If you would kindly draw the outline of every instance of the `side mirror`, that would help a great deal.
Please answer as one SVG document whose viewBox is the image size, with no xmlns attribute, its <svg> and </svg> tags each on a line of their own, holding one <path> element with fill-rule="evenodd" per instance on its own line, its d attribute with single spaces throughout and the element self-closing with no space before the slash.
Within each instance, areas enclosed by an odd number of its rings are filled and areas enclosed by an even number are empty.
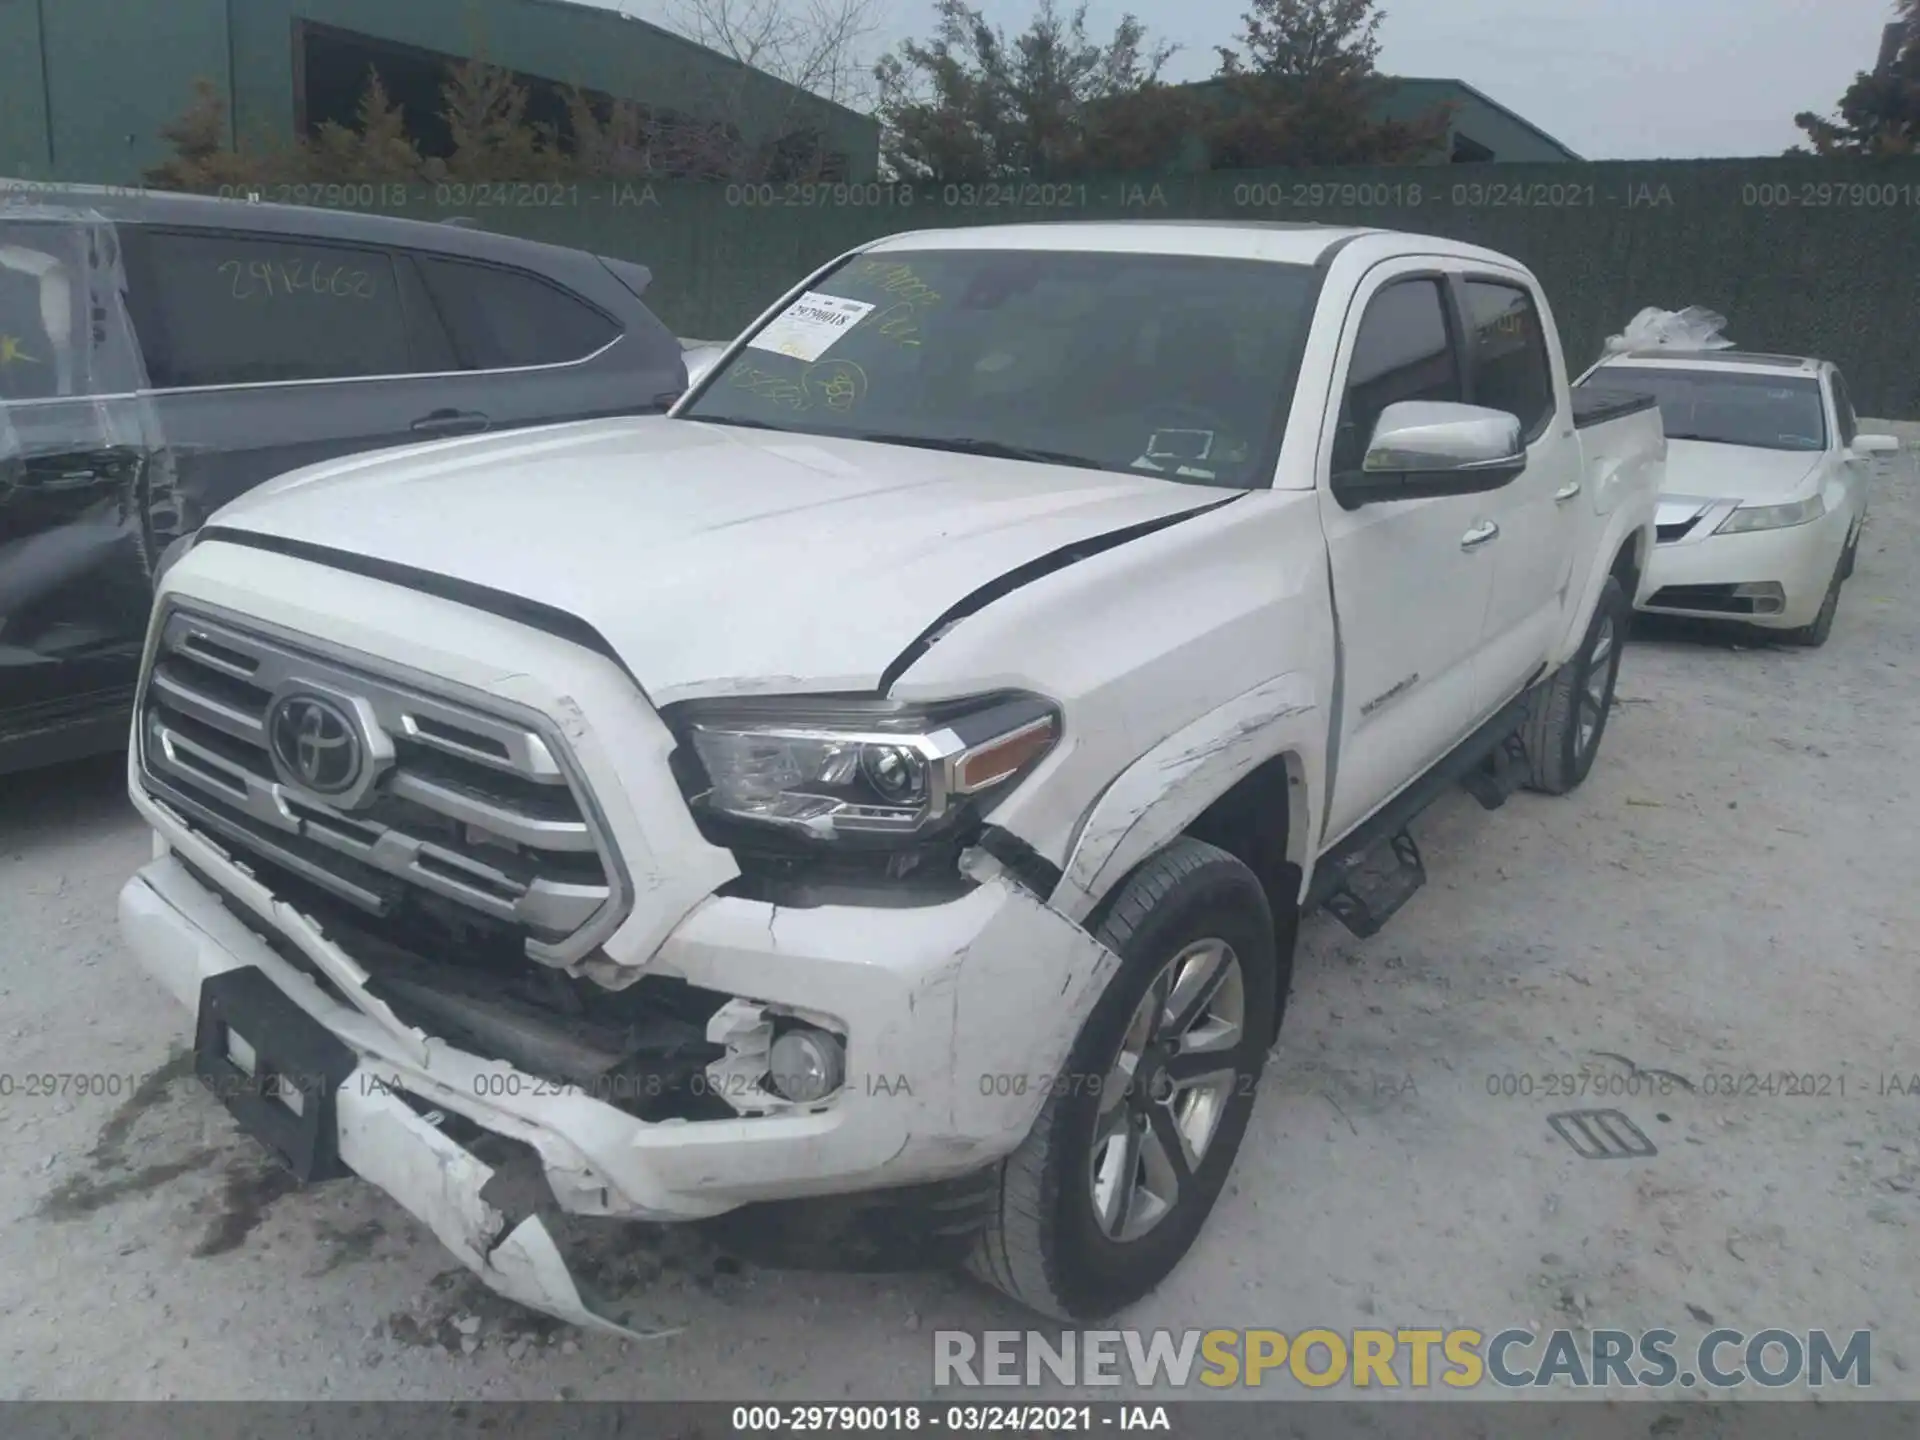
<svg viewBox="0 0 1920 1440">
<path fill-rule="evenodd" d="M 1869 434 L 1864 433 L 1856 435 L 1848 449 L 1854 455 L 1864 457 L 1869 455 L 1894 452 L 1900 449 L 1900 441 L 1895 436 L 1884 434 Z"/>
<path fill-rule="evenodd" d="M 1390 405 L 1380 414 L 1359 470 L 1333 475 L 1331 485 L 1334 496 L 1346 510 L 1384 501 L 1477 493 L 1497 489 L 1524 471 L 1527 461 L 1519 419 L 1508 412 L 1453 402 L 1409 401 Z"/>
</svg>

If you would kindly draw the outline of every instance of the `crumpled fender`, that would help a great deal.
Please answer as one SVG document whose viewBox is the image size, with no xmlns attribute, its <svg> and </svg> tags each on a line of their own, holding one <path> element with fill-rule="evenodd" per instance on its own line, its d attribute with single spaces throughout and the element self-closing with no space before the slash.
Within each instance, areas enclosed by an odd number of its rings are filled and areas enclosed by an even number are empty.
<svg viewBox="0 0 1920 1440">
<path fill-rule="evenodd" d="M 1316 807 L 1309 800 L 1322 789 L 1329 714 L 1310 677 L 1292 671 L 1269 680 L 1198 718 L 1145 752 L 1104 791 L 1079 828 L 1051 905 L 1072 920 L 1083 921 L 1115 882 L 1152 853 L 1176 837 L 1215 800 L 1260 764 L 1281 754 L 1291 757 L 1290 848 L 1298 858 L 1313 854 Z"/>
</svg>

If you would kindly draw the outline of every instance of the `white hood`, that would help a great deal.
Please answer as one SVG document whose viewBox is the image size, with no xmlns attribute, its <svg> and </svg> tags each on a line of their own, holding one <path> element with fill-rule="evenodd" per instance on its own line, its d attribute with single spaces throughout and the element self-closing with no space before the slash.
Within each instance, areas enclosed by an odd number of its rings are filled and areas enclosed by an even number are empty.
<svg viewBox="0 0 1920 1440">
<path fill-rule="evenodd" d="M 1789 451 L 1688 440 L 1672 439 L 1668 443 L 1663 494 L 1674 498 L 1729 499 L 1749 503 L 1771 503 L 1792 500 L 1820 466 L 1825 452 Z"/>
<path fill-rule="evenodd" d="M 873 689 L 890 663 L 936 619 L 975 589 L 1061 547 L 1221 501 L 1221 491 L 1152 479 L 894 446 L 644 417 L 520 430 L 362 455 L 293 472 L 232 501 L 210 524 L 355 554 L 463 580 L 544 604 L 583 619 L 612 645 L 657 705 L 700 695 Z"/>
</svg>

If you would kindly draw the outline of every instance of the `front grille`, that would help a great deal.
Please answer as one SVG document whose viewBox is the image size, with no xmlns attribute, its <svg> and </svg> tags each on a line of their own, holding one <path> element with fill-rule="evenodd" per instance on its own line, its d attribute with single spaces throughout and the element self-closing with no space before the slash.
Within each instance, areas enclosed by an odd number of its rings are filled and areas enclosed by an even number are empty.
<svg viewBox="0 0 1920 1440">
<path fill-rule="evenodd" d="M 510 933 L 535 960 L 561 964 L 587 952 L 618 922 L 626 891 L 615 855 L 554 734 L 533 718 L 426 692 L 227 621 L 176 608 L 167 615 L 140 700 L 140 764 L 149 790 L 229 849 L 290 871 L 367 915 L 403 926 L 409 936 L 460 946 Z M 303 785 L 285 752 L 276 763 L 274 725 L 317 696 L 335 716 L 349 717 L 364 782 L 334 800 Z M 298 753 L 283 737 L 279 750 Z"/>
<path fill-rule="evenodd" d="M 1692 530 L 1697 521 L 1697 516 L 1678 523 L 1656 525 L 1656 543 L 1672 543 L 1682 538 Z"/>
</svg>

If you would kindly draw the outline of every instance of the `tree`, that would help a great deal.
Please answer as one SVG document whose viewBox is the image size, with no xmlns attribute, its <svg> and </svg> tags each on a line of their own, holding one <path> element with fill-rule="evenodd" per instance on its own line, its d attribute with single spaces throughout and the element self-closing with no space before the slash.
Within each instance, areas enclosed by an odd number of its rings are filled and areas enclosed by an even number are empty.
<svg viewBox="0 0 1920 1440">
<path fill-rule="evenodd" d="M 408 133 L 404 110 L 390 98 L 377 72 L 371 68 L 357 104 L 354 127 L 327 120 L 302 148 L 304 164 L 300 167 L 305 178 L 324 183 L 409 180 L 421 175 L 424 161 Z"/>
<path fill-rule="evenodd" d="M 771 75 L 800 90 L 845 107 L 862 108 L 873 100 L 873 60 L 869 52 L 872 40 L 884 24 L 883 0 L 670 0 L 667 11 L 668 24 L 690 39 L 765 75 Z"/>
<path fill-rule="evenodd" d="M 1250 72 L 1274 80 L 1319 81 L 1342 79 L 1365 80 L 1374 76 L 1380 45 L 1377 33 L 1386 16 L 1369 0 L 1255 0 L 1242 18 L 1241 43 L 1245 56 L 1228 47 L 1218 47 L 1223 75 Z"/>
<path fill-rule="evenodd" d="M 162 190 L 217 191 L 223 186 L 255 185 L 266 179 L 270 168 L 264 156 L 243 153 L 229 146 L 227 105 L 213 81 L 201 76 L 192 82 L 192 97 L 185 109 L 159 132 L 172 148 L 172 156 L 144 172 L 145 183 Z"/>
<path fill-rule="evenodd" d="M 1920 0 L 1900 0 L 1896 21 L 1889 26 L 1874 70 L 1859 73 L 1840 101 L 1838 119 L 1827 119 L 1810 111 L 1795 116 L 1796 125 L 1807 134 L 1813 154 L 1887 156 L 1920 153 Z M 1806 146 L 1791 147 L 1787 154 L 1810 154 Z"/>
<path fill-rule="evenodd" d="M 453 151 L 443 164 L 446 177 L 467 181 L 521 181 L 559 178 L 570 170 L 556 134 L 550 126 L 529 124 L 526 118 L 528 90 L 507 71 L 476 57 L 450 65 L 440 92 Z M 438 175 L 442 167 L 429 163 L 428 172 Z"/>
<path fill-rule="evenodd" d="M 1385 16 L 1371 0 L 1253 0 L 1243 19 L 1239 50 L 1220 46 L 1219 103 L 1208 136 L 1211 166 L 1218 169 L 1389 164 L 1425 159 L 1444 141 L 1449 125 L 1449 110 L 1439 106 L 1413 121 L 1374 119 L 1374 104 L 1382 89 L 1376 66 L 1380 45 L 1378 33 Z"/>
<path fill-rule="evenodd" d="M 884 161 L 895 174 L 908 178 L 975 181 L 1084 173 L 1099 161 L 1177 141 L 1179 108 L 1157 78 L 1175 47 L 1149 41 L 1144 24 L 1126 14 L 1104 44 L 1088 36 L 1085 4 L 1064 14 L 1053 0 L 1042 0 L 1029 28 L 1011 40 L 964 0 L 936 0 L 937 30 L 927 42 L 907 41 L 876 65 Z"/>
</svg>

